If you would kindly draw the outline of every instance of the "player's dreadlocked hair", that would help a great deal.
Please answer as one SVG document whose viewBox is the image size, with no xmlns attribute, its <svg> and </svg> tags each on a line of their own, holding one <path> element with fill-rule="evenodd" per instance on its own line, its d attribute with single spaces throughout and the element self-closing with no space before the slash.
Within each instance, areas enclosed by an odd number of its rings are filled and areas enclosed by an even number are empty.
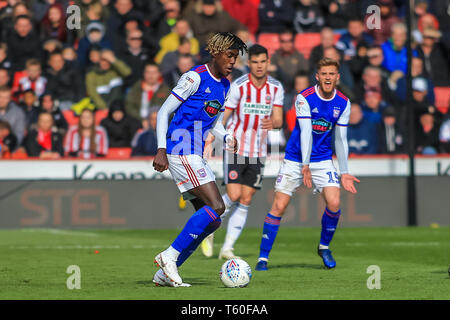
<svg viewBox="0 0 450 320">
<path fill-rule="evenodd" d="M 237 49 L 241 55 L 248 51 L 247 45 L 237 36 L 229 32 L 220 32 L 211 36 L 208 40 L 206 50 L 212 55 L 216 55 L 224 52 L 229 49 Z"/>
</svg>

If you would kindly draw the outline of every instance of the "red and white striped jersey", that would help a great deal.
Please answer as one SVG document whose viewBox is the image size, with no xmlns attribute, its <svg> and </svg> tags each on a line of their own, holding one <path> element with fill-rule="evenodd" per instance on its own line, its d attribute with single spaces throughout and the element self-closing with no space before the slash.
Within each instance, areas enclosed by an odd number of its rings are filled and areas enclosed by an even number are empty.
<svg viewBox="0 0 450 320">
<path fill-rule="evenodd" d="M 65 146 L 65 152 L 71 154 L 78 153 L 78 156 L 84 158 L 93 158 L 97 156 L 90 153 L 90 138 L 82 137 L 80 142 L 80 136 L 78 132 L 78 126 L 71 126 L 68 131 L 66 135 Z M 101 126 L 97 126 L 95 131 L 96 131 L 95 141 L 96 145 L 96 154 L 99 155 L 107 155 L 108 151 L 109 144 L 108 137 L 106 130 Z"/>
<path fill-rule="evenodd" d="M 277 80 L 270 76 L 268 76 L 266 83 L 261 86 L 261 88 L 257 88 L 252 82 L 250 78 L 250 74 L 245 74 L 234 81 L 231 86 L 228 97 L 225 103 L 225 108 L 235 110 L 227 123 L 227 131 L 235 136 L 239 142 L 239 147 L 238 154 L 245 157 L 265 157 L 267 154 L 267 130 L 261 129 L 261 119 L 270 117 L 272 112 L 272 107 L 283 107 L 284 91 L 282 84 Z"/>
</svg>

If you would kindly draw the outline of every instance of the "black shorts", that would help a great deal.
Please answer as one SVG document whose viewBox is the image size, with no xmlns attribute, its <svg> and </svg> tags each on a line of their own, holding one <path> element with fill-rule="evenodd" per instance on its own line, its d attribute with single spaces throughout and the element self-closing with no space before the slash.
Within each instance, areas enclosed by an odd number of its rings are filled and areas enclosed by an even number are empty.
<svg viewBox="0 0 450 320">
<path fill-rule="evenodd" d="M 263 170 L 264 166 L 265 158 L 254 158 L 244 157 L 236 154 L 225 152 L 224 155 L 224 185 L 232 183 L 235 183 L 249 186 L 255 189 L 261 189 L 263 176 Z"/>
</svg>

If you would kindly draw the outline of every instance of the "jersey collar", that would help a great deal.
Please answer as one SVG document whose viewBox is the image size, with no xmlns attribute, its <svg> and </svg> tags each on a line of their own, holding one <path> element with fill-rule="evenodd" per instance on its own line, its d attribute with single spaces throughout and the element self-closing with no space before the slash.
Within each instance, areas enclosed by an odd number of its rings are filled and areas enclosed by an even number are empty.
<svg viewBox="0 0 450 320">
<path fill-rule="evenodd" d="M 333 95 L 330 99 L 326 99 L 320 96 L 319 92 L 319 88 L 317 84 L 316 84 L 314 88 L 315 88 L 315 91 L 317 95 L 321 100 L 326 101 L 330 101 L 334 99 L 336 94 L 336 89 L 334 89 L 334 91 Z"/>
<path fill-rule="evenodd" d="M 213 79 L 218 82 L 221 82 L 221 80 L 215 77 L 210 71 L 207 64 L 205 64 L 205 66 L 208 72 Z"/>
</svg>

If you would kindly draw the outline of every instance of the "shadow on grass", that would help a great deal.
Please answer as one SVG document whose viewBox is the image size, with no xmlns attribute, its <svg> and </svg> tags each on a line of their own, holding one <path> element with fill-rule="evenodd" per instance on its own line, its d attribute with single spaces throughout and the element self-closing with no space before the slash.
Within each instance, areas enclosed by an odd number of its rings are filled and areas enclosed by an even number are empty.
<svg viewBox="0 0 450 320">
<path fill-rule="evenodd" d="M 324 269 L 326 268 L 322 265 L 314 264 L 306 264 L 299 263 L 295 264 L 285 264 L 273 265 L 269 265 L 269 270 L 272 269 L 287 269 L 298 268 L 317 269 Z"/>
<path fill-rule="evenodd" d="M 201 279 L 195 278 L 185 278 L 183 282 L 193 285 L 210 285 L 213 283 L 210 281 L 205 281 Z M 151 286 L 155 286 L 155 285 L 152 280 L 142 280 L 134 282 L 139 285 Z"/>
</svg>

